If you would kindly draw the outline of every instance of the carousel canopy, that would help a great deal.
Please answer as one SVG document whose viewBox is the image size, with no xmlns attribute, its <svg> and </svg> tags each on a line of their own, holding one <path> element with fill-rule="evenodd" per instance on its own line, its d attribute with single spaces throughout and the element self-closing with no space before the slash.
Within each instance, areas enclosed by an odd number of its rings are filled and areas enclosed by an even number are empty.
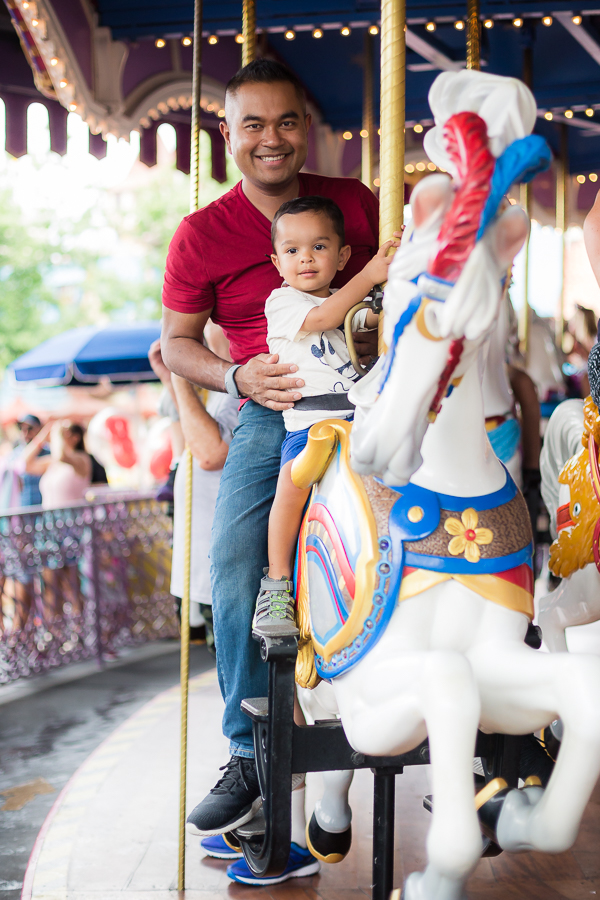
<svg viewBox="0 0 600 900">
<path fill-rule="evenodd" d="M 101 156 L 107 132 L 123 136 L 136 128 L 142 135 L 142 160 L 151 165 L 156 159 L 156 127 L 165 120 L 177 129 L 179 168 L 189 168 L 189 107 L 191 99 L 193 0 L 156 0 L 4 0 L 40 92 L 60 109 L 78 111 L 91 128 L 91 151 Z M 539 130 L 558 153 L 562 124 L 567 128 L 571 172 L 585 174 L 600 167 L 600 9 L 576 8 L 564 0 L 482 0 L 482 70 L 529 79 L 538 102 Z M 379 29 L 380 3 L 369 0 L 256 0 L 260 52 L 280 58 L 293 68 L 306 86 L 315 120 L 308 166 L 327 174 L 350 174 L 359 163 L 365 34 Z M 465 66 L 466 5 L 448 0 L 408 0 L 406 110 L 409 154 L 420 149 L 423 129 L 431 124 L 426 94 L 438 71 Z M 241 0 L 204 0 L 203 90 L 203 126 L 213 140 L 213 176 L 224 179 L 224 145 L 217 131 L 224 100 L 224 85 L 240 65 Z M 16 155 L 24 151 L 23 107 L 32 99 L 24 91 L 22 61 L 16 66 L 15 34 L 0 30 L 5 52 L 0 57 L 0 93 L 7 105 L 7 146 Z M 377 121 L 379 34 L 373 34 L 375 115 Z M 55 144 L 60 151 L 64 112 L 55 113 Z"/>
</svg>

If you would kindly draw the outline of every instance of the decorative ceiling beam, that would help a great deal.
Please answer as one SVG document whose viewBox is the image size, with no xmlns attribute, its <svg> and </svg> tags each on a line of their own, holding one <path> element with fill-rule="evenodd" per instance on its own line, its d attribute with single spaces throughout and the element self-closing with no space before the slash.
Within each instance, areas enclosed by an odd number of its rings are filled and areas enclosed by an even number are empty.
<svg viewBox="0 0 600 900">
<path fill-rule="evenodd" d="M 464 68 L 464 62 L 456 61 L 452 60 L 442 52 L 434 47 L 421 37 L 414 32 L 407 28 L 406 33 L 406 45 L 412 50 L 422 57 L 435 68 L 444 71 L 457 71 Z"/>
<path fill-rule="evenodd" d="M 572 21 L 572 14 L 563 12 L 554 12 L 554 17 L 569 33 L 586 51 L 599 66 L 600 64 L 600 45 L 584 27 L 583 24 L 577 25 Z"/>
</svg>

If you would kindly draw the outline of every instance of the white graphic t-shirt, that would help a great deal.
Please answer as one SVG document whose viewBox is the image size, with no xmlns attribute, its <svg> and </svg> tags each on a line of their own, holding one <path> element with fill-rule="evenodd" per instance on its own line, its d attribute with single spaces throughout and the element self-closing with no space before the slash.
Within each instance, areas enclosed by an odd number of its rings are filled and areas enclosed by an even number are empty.
<svg viewBox="0 0 600 900">
<path fill-rule="evenodd" d="M 273 290 L 266 302 L 265 311 L 268 326 L 267 339 L 270 352 L 279 355 L 279 363 L 294 364 L 298 366 L 297 376 L 304 380 L 306 385 L 298 390 L 304 397 L 335 393 L 345 395 L 359 377 L 351 363 L 344 335 L 343 326 L 337 329 L 320 333 L 301 331 L 305 318 L 312 309 L 321 305 L 326 298 L 316 297 L 288 286 Z M 351 413 L 342 407 L 338 410 L 297 410 L 293 408 L 283 412 L 284 421 L 287 431 L 298 431 L 327 418 L 347 418 Z M 354 317 L 353 330 L 363 330 L 367 310 L 362 309 Z"/>
</svg>

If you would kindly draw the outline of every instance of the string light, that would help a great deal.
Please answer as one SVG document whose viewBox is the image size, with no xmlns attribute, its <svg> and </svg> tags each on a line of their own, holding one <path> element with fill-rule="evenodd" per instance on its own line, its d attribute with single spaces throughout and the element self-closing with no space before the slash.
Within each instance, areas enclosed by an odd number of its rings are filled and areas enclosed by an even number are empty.
<svg viewBox="0 0 600 900">
<path fill-rule="evenodd" d="M 187 47 L 191 45 L 192 41 L 191 37 L 187 36 L 186 36 L 182 38 L 182 45 Z"/>
<path fill-rule="evenodd" d="M 160 48 L 164 48 L 166 43 L 164 39 L 160 38 L 155 41 L 155 46 L 160 49 Z"/>
<path fill-rule="evenodd" d="M 213 112 L 215 107 L 215 105 L 214 103 L 210 103 L 206 106 L 206 110 L 209 112 Z"/>
<path fill-rule="evenodd" d="M 217 116 L 220 118 L 224 118 L 225 116 L 225 109 L 222 108 L 217 111 Z"/>
<path fill-rule="evenodd" d="M 551 111 L 547 111 L 544 115 L 544 118 L 548 121 L 552 121 L 553 117 L 553 113 Z"/>
<path fill-rule="evenodd" d="M 379 34 L 379 29 L 377 25 L 371 25 L 369 28 L 369 34 L 370 34 L 374 36 L 378 34 Z"/>
<path fill-rule="evenodd" d="M 375 178 L 373 182 L 373 184 L 375 187 L 379 187 L 380 185 L 380 180 L 379 178 Z"/>
<path fill-rule="evenodd" d="M 523 23 L 523 19 L 519 17 L 515 18 L 514 18 L 512 23 L 514 27 L 518 28 L 522 27 Z"/>
<path fill-rule="evenodd" d="M 70 110 L 68 111 L 74 112 L 77 110 L 77 106 L 75 103 L 71 103 L 68 108 Z"/>
<path fill-rule="evenodd" d="M 25 10 L 29 9 L 30 3 L 25 0 L 26 1 L 22 3 L 22 8 Z"/>
<path fill-rule="evenodd" d="M 590 181 L 595 183 L 598 179 L 598 177 L 597 173 L 590 173 L 589 176 L 588 175 Z"/>
<path fill-rule="evenodd" d="M 414 165 L 410 164 L 406 164 L 408 165 L 405 165 L 405 171 L 410 174 L 412 174 L 415 170 L 415 169 Z"/>
<path fill-rule="evenodd" d="M 465 24 L 463 20 L 455 20 L 454 25 L 455 29 L 460 31 L 464 30 Z"/>
<path fill-rule="evenodd" d="M 62 79 L 59 83 L 59 87 L 62 88 L 68 87 L 67 86 L 68 82 L 66 80 Z"/>
<path fill-rule="evenodd" d="M 427 169 L 433 172 L 436 171 L 436 166 L 433 162 L 429 162 L 427 165 Z"/>
<path fill-rule="evenodd" d="M 486 29 L 490 29 L 494 27 L 494 20 L 489 18 L 485 20 L 483 24 Z"/>
<path fill-rule="evenodd" d="M 542 21 L 543 25 L 548 27 L 552 25 L 553 24 L 553 20 L 552 16 L 548 15 L 542 18 Z"/>
<path fill-rule="evenodd" d="M 210 34 L 208 38 L 208 44 L 211 45 L 216 45 L 219 41 L 219 37 L 215 34 Z"/>
<path fill-rule="evenodd" d="M 284 34 L 284 36 L 286 40 L 291 41 L 295 39 L 296 35 L 295 31 L 292 29 L 287 29 Z"/>
<path fill-rule="evenodd" d="M 420 162 L 416 164 L 416 169 L 419 171 L 425 171 L 426 167 L 424 162 Z"/>
<path fill-rule="evenodd" d="M 430 32 L 431 33 L 435 31 L 437 27 L 435 22 L 433 21 L 428 21 L 425 26 L 426 31 Z"/>
<path fill-rule="evenodd" d="M 585 175 L 581 174 L 579 175 L 577 175 L 577 181 L 580 185 L 581 184 L 585 183 L 586 177 L 585 179 Z"/>
<path fill-rule="evenodd" d="M 360 132 L 360 136 L 363 138 L 368 138 L 369 134 L 368 130 L 364 129 L 363 128 Z"/>
<path fill-rule="evenodd" d="M 582 24 L 582 16 L 578 14 L 572 17 L 572 23 L 578 26 Z"/>
<path fill-rule="evenodd" d="M 573 117 L 573 111 L 569 109 L 567 109 L 566 111 L 565 109 L 564 116 L 568 119 L 574 118 Z"/>
<path fill-rule="evenodd" d="M 351 131 L 345 131 L 342 136 L 344 140 L 348 141 L 352 139 L 353 136 Z"/>
<path fill-rule="evenodd" d="M 235 35 L 235 42 L 239 44 L 245 43 L 244 42 L 244 38 L 243 34 L 239 33 Z"/>
<path fill-rule="evenodd" d="M 31 20 L 31 25 L 34 27 L 38 27 L 39 23 L 39 20 L 35 18 Z"/>
<path fill-rule="evenodd" d="M 594 113 L 594 109 L 590 107 L 585 110 L 586 117 L 593 117 Z"/>
<path fill-rule="evenodd" d="M 323 33 L 322 29 L 318 28 L 315 28 L 312 33 L 313 38 L 318 39 L 322 38 L 323 37 Z"/>
<path fill-rule="evenodd" d="M 423 132 L 423 127 L 420 123 L 416 123 L 413 128 L 413 129 L 415 133 L 419 133 Z"/>
<path fill-rule="evenodd" d="M 377 133 L 379 137 L 381 134 L 381 128 L 378 128 Z"/>
<path fill-rule="evenodd" d="M 348 36 L 351 34 L 351 30 L 349 26 L 343 26 L 340 31 L 341 36 Z"/>
<path fill-rule="evenodd" d="M 50 61 L 50 65 L 53 67 L 55 67 L 58 63 L 58 59 L 55 57 L 53 57 Z"/>
</svg>

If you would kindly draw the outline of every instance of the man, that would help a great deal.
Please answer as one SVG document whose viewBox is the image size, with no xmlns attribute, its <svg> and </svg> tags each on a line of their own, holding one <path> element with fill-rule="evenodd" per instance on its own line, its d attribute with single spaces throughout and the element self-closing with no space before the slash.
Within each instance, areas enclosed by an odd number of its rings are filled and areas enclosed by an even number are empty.
<svg viewBox="0 0 600 900">
<path fill-rule="evenodd" d="M 250 820 L 260 805 L 250 720 L 239 710 L 242 698 L 267 695 L 267 671 L 251 638 L 251 624 L 257 592 L 266 563 L 268 517 L 280 467 L 280 447 L 285 433 L 281 411 L 292 407 L 303 382 L 294 376 L 297 366 L 278 364 L 278 356 L 268 356 L 264 301 L 282 281 L 271 261 L 270 223 L 282 203 L 297 196 L 320 194 L 334 199 L 343 212 L 352 253 L 347 266 L 332 283 L 339 288 L 364 267 L 378 249 L 378 205 L 371 191 L 356 180 L 299 174 L 307 156 L 307 135 L 310 123 L 302 87 L 294 75 L 278 63 L 260 59 L 243 68 L 227 85 L 222 135 L 242 175 L 242 181 L 220 199 L 184 219 L 169 248 L 163 294 L 163 357 L 170 370 L 201 386 L 245 399 L 222 477 L 213 528 L 211 552 L 214 620 L 219 681 L 225 704 L 223 731 L 230 741 L 231 758 L 221 780 L 188 817 L 188 830 L 196 834 L 222 834 Z M 213 355 L 201 342 L 208 316 L 226 332 L 234 365 Z"/>
<path fill-rule="evenodd" d="M 41 494 L 39 488 L 40 476 L 25 472 L 21 473 L 22 490 L 20 501 L 20 506 L 24 507 L 29 506 L 41 505 L 42 501 Z M 25 445 L 30 444 L 33 439 L 37 436 L 41 429 L 41 421 L 36 415 L 28 414 L 18 423 L 20 428 L 22 437 Z M 42 456 L 48 455 L 51 452 L 48 446 L 44 444 L 37 455 Z"/>
</svg>

